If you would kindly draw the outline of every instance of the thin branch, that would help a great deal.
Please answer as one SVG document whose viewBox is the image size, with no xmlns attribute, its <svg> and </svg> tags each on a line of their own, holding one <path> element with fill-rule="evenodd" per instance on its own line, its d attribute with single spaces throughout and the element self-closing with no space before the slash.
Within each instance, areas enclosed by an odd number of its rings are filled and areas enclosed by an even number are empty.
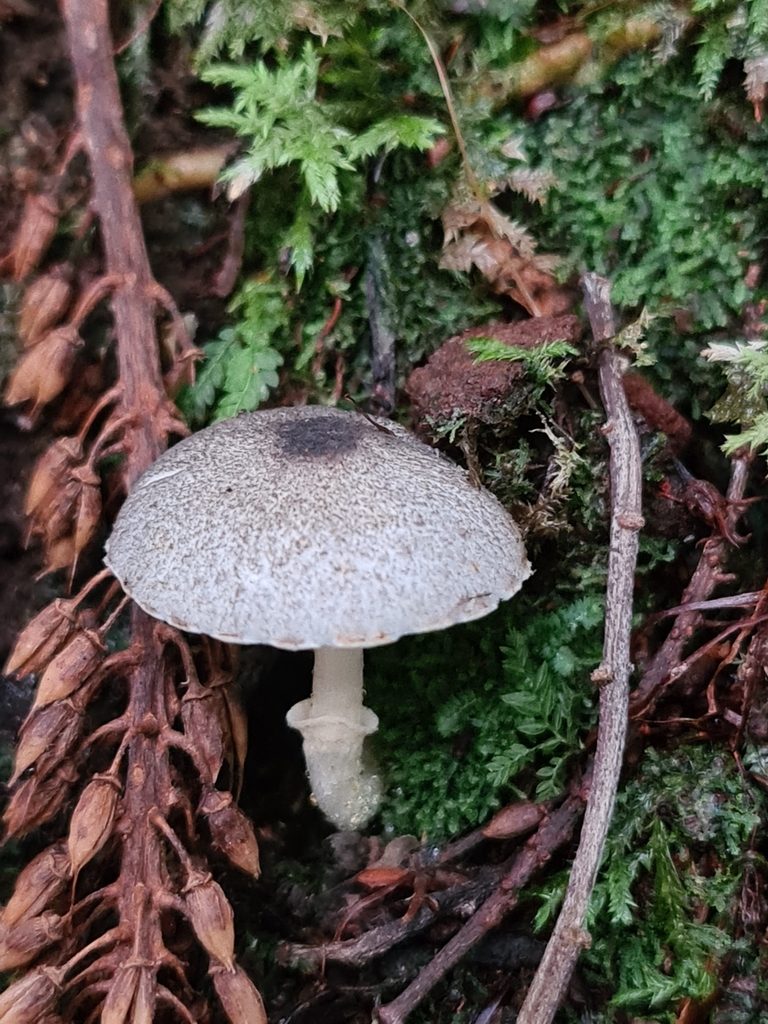
<svg viewBox="0 0 768 1024">
<path fill-rule="evenodd" d="M 377 1015 L 382 1024 L 400 1024 L 452 967 L 490 931 L 498 926 L 504 918 L 517 904 L 520 890 L 542 866 L 550 860 L 554 851 L 570 840 L 583 809 L 592 774 L 588 772 L 559 808 L 547 817 L 537 831 L 511 860 L 509 867 L 496 890 L 425 967 L 408 987 L 393 1001 L 377 1010 Z"/>
<path fill-rule="evenodd" d="M 105 0 L 61 0 L 76 85 L 76 102 L 83 147 L 89 158 L 92 182 L 92 206 L 99 219 L 106 264 L 106 280 L 114 285 L 111 302 L 116 336 L 121 410 L 131 418 L 125 432 L 127 458 L 122 470 L 127 488 L 155 460 L 165 446 L 168 423 L 167 401 L 162 381 L 155 322 L 155 304 L 151 289 L 153 279 L 132 187 L 133 154 L 123 121 L 119 87 L 113 61 L 108 6 Z"/>
<path fill-rule="evenodd" d="M 715 588 L 725 580 L 724 566 L 731 547 L 719 533 L 705 541 L 699 562 L 683 595 L 681 604 L 689 607 L 679 614 L 669 634 L 644 671 L 642 679 L 632 695 L 630 706 L 630 717 L 635 719 L 652 713 L 670 678 L 672 672 L 681 662 L 684 649 L 696 630 L 702 625 L 703 616 L 696 606 L 707 600 Z M 752 456 L 742 454 L 734 459 L 727 496 L 729 503 L 729 526 L 733 525 L 740 514 L 737 503 L 744 497 Z"/>
<path fill-rule="evenodd" d="M 609 419 L 603 429 L 610 444 L 611 519 L 603 661 L 591 678 L 600 685 L 600 721 L 592 784 L 581 837 L 560 915 L 518 1018 L 518 1024 L 550 1024 L 567 989 L 580 952 L 590 944 L 590 937 L 584 930 L 585 917 L 597 875 L 612 814 L 623 758 L 627 721 L 630 663 L 630 640 L 633 586 L 638 546 L 638 532 L 643 524 L 641 504 L 641 460 L 638 439 L 622 385 L 623 357 L 609 342 L 615 332 L 608 281 L 590 273 L 582 279 L 586 307 L 596 343 L 603 346 L 599 356 L 599 377 L 602 400 Z"/>
<path fill-rule="evenodd" d="M 323 964 L 333 962 L 355 967 L 361 967 L 382 956 L 405 941 L 425 932 L 439 921 L 450 916 L 461 916 L 467 907 L 474 909 L 489 897 L 498 886 L 509 864 L 484 868 L 477 877 L 466 883 L 432 894 L 415 916 L 406 922 L 401 918 L 372 928 L 356 938 L 329 942 L 317 945 L 285 944 L 280 948 L 279 963 L 295 965 L 306 963 Z"/>
</svg>

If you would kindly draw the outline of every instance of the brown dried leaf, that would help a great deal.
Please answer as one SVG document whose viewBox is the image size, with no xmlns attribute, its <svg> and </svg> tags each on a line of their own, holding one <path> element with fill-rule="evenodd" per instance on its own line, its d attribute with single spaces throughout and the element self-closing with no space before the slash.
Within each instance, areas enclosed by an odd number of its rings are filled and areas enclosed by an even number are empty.
<svg viewBox="0 0 768 1024">
<path fill-rule="evenodd" d="M 68 383 L 78 350 L 82 347 L 83 342 L 76 330 L 70 326 L 63 326 L 49 332 L 22 356 L 8 383 L 4 398 L 8 406 L 32 401 L 34 407 L 30 415 L 33 419 L 42 407 L 56 398 Z"/>
<path fill-rule="evenodd" d="M 59 842 L 49 847 L 32 860 L 21 872 L 16 879 L 14 891 L 0 918 L 0 923 L 7 928 L 12 928 L 23 918 L 30 918 L 39 915 L 64 889 L 71 878 L 70 862 L 65 843 Z"/>
<path fill-rule="evenodd" d="M 49 664 L 40 681 L 33 705 L 33 709 L 43 707 L 57 700 L 62 700 L 74 693 L 98 666 L 105 654 L 105 647 L 94 630 L 84 629 L 75 634 Z"/>
<path fill-rule="evenodd" d="M 79 737 L 82 727 L 82 715 L 68 702 L 56 702 L 31 715 L 25 723 L 16 751 L 14 771 L 9 784 L 14 785 L 21 775 L 36 762 L 36 775 L 41 778 L 50 773 L 69 752 Z"/>
<path fill-rule="evenodd" d="M 209 954 L 221 963 L 230 971 L 234 969 L 234 918 L 232 909 L 221 888 L 209 875 L 193 871 L 185 888 L 185 899 L 188 918 L 200 942 Z"/>
<path fill-rule="evenodd" d="M 233 803 L 232 794 L 214 790 L 205 794 L 200 806 L 201 813 L 206 817 L 214 845 L 220 849 L 233 865 L 255 878 L 260 877 L 259 847 L 250 821 Z"/>
<path fill-rule="evenodd" d="M 27 195 L 24 210 L 9 256 L 15 281 L 20 281 L 38 265 L 54 236 L 58 221 L 58 208 L 53 201 L 42 195 Z"/>
<path fill-rule="evenodd" d="M 267 1016 L 261 996 L 253 983 L 240 966 L 236 965 L 232 971 L 218 970 L 211 972 L 215 989 L 224 1010 L 231 1024 L 267 1024 Z"/>
<path fill-rule="evenodd" d="M 102 1009 L 100 1018 L 101 1024 L 125 1024 L 139 983 L 141 969 L 135 966 L 119 967 L 112 980 Z"/>
<path fill-rule="evenodd" d="M 523 168 L 513 171 L 509 176 L 508 181 L 509 185 L 513 190 L 523 193 L 529 201 L 541 204 L 545 201 L 547 194 L 556 183 L 557 179 L 551 171 Z"/>
<path fill-rule="evenodd" d="M 112 834 L 120 795 L 119 783 L 113 776 L 96 776 L 84 789 L 71 818 L 68 840 L 68 848 L 72 869 L 75 874 L 102 849 Z"/>
<path fill-rule="evenodd" d="M 71 764 L 66 763 L 45 779 L 41 780 L 34 775 L 23 781 L 12 795 L 6 807 L 3 818 L 9 836 L 20 836 L 49 820 L 63 807 L 69 796 L 71 784 L 77 779 L 77 773 Z"/>
<path fill-rule="evenodd" d="M 749 58 L 744 61 L 745 85 L 748 99 L 753 105 L 754 117 L 759 124 L 762 120 L 762 113 L 768 85 L 768 56 L 764 53 L 756 57 Z"/>
<path fill-rule="evenodd" d="M 541 806 L 529 801 L 520 801 L 501 809 L 482 830 L 483 835 L 490 839 L 508 839 L 519 835 L 536 827 L 545 818 L 545 813 Z"/>
<path fill-rule="evenodd" d="M 18 332 L 26 348 L 30 347 L 42 338 L 45 333 L 59 321 L 66 311 L 72 295 L 71 280 L 71 269 L 64 263 L 39 278 L 27 288 L 19 315 Z"/>
<path fill-rule="evenodd" d="M 0 931 L 0 971 L 12 970 L 30 963 L 43 949 L 62 938 L 64 931 L 64 920 L 57 914 L 47 911 L 39 916 L 22 920 L 14 928 Z"/>
<path fill-rule="evenodd" d="M 25 628 L 20 635 L 12 651 L 4 670 L 6 674 L 17 673 L 21 675 L 40 672 L 68 639 L 74 630 L 76 622 L 75 612 L 77 600 L 56 599 L 39 613 Z"/>
</svg>

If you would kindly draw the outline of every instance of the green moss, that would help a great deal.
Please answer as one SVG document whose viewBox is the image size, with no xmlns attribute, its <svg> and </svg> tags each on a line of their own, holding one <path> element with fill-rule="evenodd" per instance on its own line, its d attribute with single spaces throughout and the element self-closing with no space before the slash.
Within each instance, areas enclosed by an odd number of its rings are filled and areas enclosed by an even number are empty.
<svg viewBox="0 0 768 1024">
<path fill-rule="evenodd" d="M 683 56 L 662 66 L 647 55 L 635 55 L 622 61 L 611 84 L 600 83 L 572 94 L 567 105 L 525 131 L 524 138 L 530 157 L 553 171 L 558 183 L 541 213 L 533 212 L 533 224 L 545 246 L 563 252 L 574 265 L 608 275 L 613 281 L 613 301 L 620 306 L 647 305 L 651 311 L 686 309 L 698 330 L 722 327 L 741 314 L 744 303 L 753 297 L 744 282 L 747 266 L 759 258 L 768 220 L 768 188 L 764 168 L 768 154 L 766 127 L 749 122 L 740 110 L 735 121 L 726 107 L 702 104 L 687 61 Z"/>
<path fill-rule="evenodd" d="M 367 701 L 382 716 L 378 747 L 388 786 L 382 817 L 387 832 L 425 834 L 433 839 L 444 838 L 482 822 L 507 799 L 522 795 L 543 799 L 558 794 L 567 780 L 567 770 L 595 716 L 596 701 L 588 673 L 599 661 L 601 643 L 602 597 L 595 595 L 553 610 L 541 611 L 530 598 L 520 595 L 487 619 L 439 633 L 405 639 L 396 645 L 369 653 L 367 672 Z"/>
<path fill-rule="evenodd" d="M 602 872 L 592 898 L 588 923 L 593 945 L 583 955 L 584 970 L 592 990 L 604 992 L 611 999 L 603 1020 L 607 1022 L 624 1020 L 623 1011 L 664 1024 L 672 1024 L 681 999 L 705 1000 L 717 987 L 719 966 L 727 954 L 744 952 L 750 941 L 735 942 L 733 936 L 739 895 L 756 830 L 764 826 L 766 809 L 763 793 L 742 775 L 734 759 L 707 744 L 665 752 L 648 750 L 638 774 L 620 791 L 604 857 Z M 556 910 L 565 885 L 565 877 L 541 888 L 542 907 L 537 920 L 541 926 Z"/>
</svg>

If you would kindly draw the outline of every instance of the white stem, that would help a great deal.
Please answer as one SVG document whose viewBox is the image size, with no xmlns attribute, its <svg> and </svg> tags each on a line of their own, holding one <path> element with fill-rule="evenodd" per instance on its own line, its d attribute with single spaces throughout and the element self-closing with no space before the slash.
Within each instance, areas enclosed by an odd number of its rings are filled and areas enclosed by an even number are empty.
<svg viewBox="0 0 768 1024">
<path fill-rule="evenodd" d="M 363 663 L 364 653 L 362 648 L 336 648 L 325 647 L 316 649 L 313 674 L 312 705 L 313 716 L 340 715 L 353 724 L 359 723 L 363 704 Z"/>
<path fill-rule="evenodd" d="M 382 791 L 381 780 L 374 767 L 365 763 L 362 746 L 366 737 L 378 729 L 378 718 L 371 710 L 363 706 L 363 649 L 320 648 L 316 651 L 312 697 L 290 708 L 286 722 L 302 734 L 305 759 L 314 798 L 326 817 L 340 829 L 362 828 L 378 809 Z"/>
</svg>

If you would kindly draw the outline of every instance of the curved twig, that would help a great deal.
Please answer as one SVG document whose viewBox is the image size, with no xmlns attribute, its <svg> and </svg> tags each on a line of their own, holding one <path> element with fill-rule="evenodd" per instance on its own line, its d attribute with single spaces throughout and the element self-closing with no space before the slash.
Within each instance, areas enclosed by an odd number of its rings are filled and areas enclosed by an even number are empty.
<svg viewBox="0 0 768 1024">
<path fill-rule="evenodd" d="M 566 990 L 581 951 L 591 940 L 583 925 L 597 874 L 612 813 L 622 764 L 627 724 L 630 660 L 629 649 L 634 575 L 638 545 L 638 532 L 643 524 L 641 509 L 641 459 L 637 435 L 622 386 L 622 355 L 608 342 L 615 333 L 608 280 L 589 273 L 581 281 L 595 341 L 603 346 L 599 356 L 600 393 L 609 419 L 603 429 L 610 443 L 611 521 L 603 660 L 591 678 L 600 685 L 600 720 L 593 779 L 582 832 L 561 912 L 518 1018 L 518 1024 L 550 1024 Z"/>
</svg>

